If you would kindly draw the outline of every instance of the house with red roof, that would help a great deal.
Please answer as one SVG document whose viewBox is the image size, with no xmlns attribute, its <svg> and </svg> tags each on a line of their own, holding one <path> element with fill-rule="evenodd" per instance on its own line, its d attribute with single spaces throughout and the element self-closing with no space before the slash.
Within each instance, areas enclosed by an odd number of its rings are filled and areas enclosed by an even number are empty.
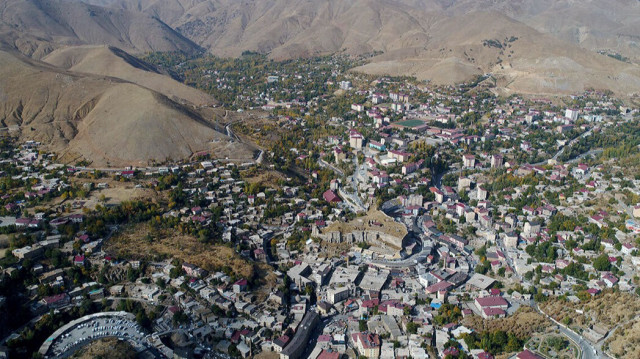
<svg viewBox="0 0 640 359">
<path fill-rule="evenodd" d="M 246 290 L 248 285 L 248 281 L 245 279 L 240 279 L 233 284 L 233 292 L 236 293 L 240 293 Z"/>
<path fill-rule="evenodd" d="M 332 350 L 322 350 L 322 351 L 318 357 L 316 358 L 319 359 L 338 359 L 342 356 L 341 355 L 339 352 Z"/>
<path fill-rule="evenodd" d="M 85 262 L 85 256 L 83 255 L 76 255 L 74 258 L 74 262 L 73 260 L 74 265 L 83 266 L 84 266 Z"/>
<path fill-rule="evenodd" d="M 274 351 L 278 353 L 282 351 L 290 341 L 290 337 L 286 335 L 282 335 L 273 341 L 273 343 Z"/>
<path fill-rule="evenodd" d="M 600 215 L 594 215 L 589 217 L 589 222 L 592 223 L 596 224 L 599 228 L 606 227 L 608 227 L 607 223 L 604 221 L 604 217 Z"/>
<path fill-rule="evenodd" d="M 376 334 L 364 332 L 361 332 L 352 334 L 352 339 L 358 351 L 358 355 L 364 356 L 368 358 L 378 358 L 380 355 L 381 341 L 378 335 Z"/>
<path fill-rule="evenodd" d="M 611 287 L 615 286 L 618 282 L 618 278 L 612 274 L 611 273 L 607 273 L 602 276 L 602 280 L 606 283 L 607 287 L 611 288 Z"/>
<path fill-rule="evenodd" d="M 587 290 L 587 294 L 588 293 L 592 296 L 594 296 L 600 293 L 601 291 L 599 289 L 595 288 L 590 288 Z"/>
<path fill-rule="evenodd" d="M 131 178 L 135 175 L 135 171 L 131 170 L 126 170 L 128 171 L 123 171 L 122 170 L 121 175 L 126 178 Z"/>
<path fill-rule="evenodd" d="M 331 190 L 328 190 L 323 193 L 323 199 L 328 202 L 331 203 L 338 203 L 343 201 L 338 197 L 338 196 L 336 193 Z"/>
<path fill-rule="evenodd" d="M 49 308 L 52 309 L 60 308 L 61 307 L 69 304 L 70 302 L 70 298 L 68 294 L 64 293 L 60 294 L 59 294 L 43 298 L 42 302 Z"/>
<path fill-rule="evenodd" d="M 478 309 L 482 314 L 483 318 L 487 319 L 492 318 L 506 317 L 506 310 L 509 305 L 507 301 L 501 296 L 490 296 L 488 297 L 480 297 L 475 299 L 475 304 Z"/>
<path fill-rule="evenodd" d="M 453 284 L 446 281 L 441 281 L 439 282 L 427 287 L 426 290 L 427 294 L 433 294 L 443 290 L 447 290 L 453 286 Z"/>
<path fill-rule="evenodd" d="M 516 358 L 519 359 L 544 359 L 544 358 L 532 352 L 527 349 L 517 354 Z"/>
</svg>

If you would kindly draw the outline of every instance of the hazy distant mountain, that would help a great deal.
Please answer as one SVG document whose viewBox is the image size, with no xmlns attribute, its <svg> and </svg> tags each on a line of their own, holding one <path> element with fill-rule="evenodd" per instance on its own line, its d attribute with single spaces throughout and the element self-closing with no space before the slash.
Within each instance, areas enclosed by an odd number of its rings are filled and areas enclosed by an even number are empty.
<svg viewBox="0 0 640 359">
<path fill-rule="evenodd" d="M 376 51 L 384 53 L 359 70 L 380 74 L 409 75 L 443 84 L 460 82 L 478 74 L 493 73 L 497 86 L 509 92 L 560 93 L 579 91 L 586 87 L 609 88 L 621 94 L 636 93 L 640 83 L 640 45 L 640 2 L 635 0 L 535 0 L 241 0 L 83 0 L 25 1 L 9 0 L 1 11 L 5 41 L 32 57 L 40 58 L 61 44 L 106 44 L 130 51 L 190 51 L 200 46 L 219 56 L 238 56 L 246 50 L 264 53 L 276 59 L 342 52 L 358 54 Z"/>
<path fill-rule="evenodd" d="M 5 43 L 14 46 L 24 53 L 37 57 L 44 55 L 49 49 L 64 45 L 72 45 L 91 44 L 115 46 L 128 51 L 140 52 L 157 51 L 193 51 L 197 49 L 197 45 L 174 30 L 156 17 L 137 11 L 132 11 L 88 5 L 77 1 L 53 0 L 4 0 L 0 6 L 0 40 Z"/>
<path fill-rule="evenodd" d="M 286 53 L 295 47 L 307 52 L 324 51 L 336 51 L 343 48 L 355 50 L 395 48 L 412 44 L 417 39 L 407 42 L 407 31 L 416 34 L 432 32 L 435 20 L 483 11 L 496 12 L 526 24 L 539 31 L 592 50 L 611 50 L 636 59 L 640 58 L 640 2 L 636 0 L 397 0 L 330 0 L 326 1 L 294 0 L 85 0 L 85 2 L 109 7 L 141 11 L 157 17 L 196 42 L 219 53 L 235 53 L 240 49 L 262 50 L 266 52 Z M 318 37 L 306 46 L 303 40 L 314 34 Z"/>
<path fill-rule="evenodd" d="M 636 92 L 640 84 L 639 70 L 636 63 L 640 57 L 640 2 L 633 0 L 537 0 L 533 1 L 511 0 L 250 0 L 85 0 L 107 7 L 143 12 L 157 17 L 214 54 L 225 56 L 237 56 L 247 50 L 265 53 L 277 59 L 345 51 L 349 53 L 385 52 L 360 70 L 367 72 L 412 75 L 438 83 L 454 83 L 468 79 L 474 75 L 490 72 L 498 79 L 498 85 L 510 91 L 551 93 L 580 91 L 585 87 L 610 88 L 620 93 Z M 606 56 L 618 54 L 621 61 Z"/>
</svg>

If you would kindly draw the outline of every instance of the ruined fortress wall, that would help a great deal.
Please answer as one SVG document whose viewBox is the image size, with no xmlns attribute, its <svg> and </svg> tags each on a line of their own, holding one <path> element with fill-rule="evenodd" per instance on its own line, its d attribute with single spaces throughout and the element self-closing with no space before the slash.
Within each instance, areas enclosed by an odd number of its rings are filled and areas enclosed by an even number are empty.
<svg viewBox="0 0 640 359">
<path fill-rule="evenodd" d="M 342 233 L 339 231 L 333 231 L 322 233 L 314 227 L 312 234 L 313 235 L 325 241 L 332 243 L 349 243 L 353 244 L 363 242 L 376 246 L 386 248 L 388 247 L 396 250 L 400 250 L 404 248 L 406 236 L 401 237 L 395 236 L 382 232 L 373 230 L 359 231 L 355 231 L 347 233 Z"/>
</svg>

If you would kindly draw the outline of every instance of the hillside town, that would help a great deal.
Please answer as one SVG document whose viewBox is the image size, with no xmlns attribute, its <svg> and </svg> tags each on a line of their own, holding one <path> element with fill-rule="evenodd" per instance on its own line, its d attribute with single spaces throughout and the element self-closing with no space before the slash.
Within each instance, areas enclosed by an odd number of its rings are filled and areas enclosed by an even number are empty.
<svg viewBox="0 0 640 359">
<path fill-rule="evenodd" d="M 194 154 L 191 160 L 141 168 L 94 169 L 87 163 L 62 163 L 38 143 L 2 136 L 0 171 L 0 255 L 0 357 L 67 357 L 98 340 L 113 336 L 129 343 L 138 357 L 171 358 L 480 358 L 631 358 L 640 337 L 624 338 L 620 325 L 635 325 L 639 318 L 621 313 L 611 326 L 599 319 L 608 308 L 592 309 L 604 298 L 625 296 L 628 308 L 640 308 L 640 113 L 606 92 L 592 90 L 560 100 L 493 95 L 490 74 L 461 86 L 437 87 L 407 79 L 367 76 L 344 71 L 341 59 L 317 69 L 315 80 L 282 73 L 263 74 L 255 91 L 248 88 L 237 105 L 239 113 L 253 114 L 228 126 L 235 136 L 261 145 L 260 161 L 244 163 L 215 159 L 206 151 Z M 229 80 L 213 69 L 203 73 L 225 90 Z M 576 309 L 572 315 L 555 313 L 556 303 Z M 299 73 L 314 71 L 306 62 Z"/>
</svg>

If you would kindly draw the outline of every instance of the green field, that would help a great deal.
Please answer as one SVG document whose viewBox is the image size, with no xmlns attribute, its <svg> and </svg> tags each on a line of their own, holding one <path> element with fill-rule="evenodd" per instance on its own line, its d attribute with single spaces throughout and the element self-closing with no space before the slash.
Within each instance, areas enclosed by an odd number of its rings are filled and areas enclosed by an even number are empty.
<svg viewBox="0 0 640 359">
<path fill-rule="evenodd" d="M 394 125 L 397 125 L 412 128 L 418 127 L 422 125 L 424 125 L 424 121 L 423 121 L 415 119 L 413 120 L 408 120 L 395 122 Z"/>
</svg>

